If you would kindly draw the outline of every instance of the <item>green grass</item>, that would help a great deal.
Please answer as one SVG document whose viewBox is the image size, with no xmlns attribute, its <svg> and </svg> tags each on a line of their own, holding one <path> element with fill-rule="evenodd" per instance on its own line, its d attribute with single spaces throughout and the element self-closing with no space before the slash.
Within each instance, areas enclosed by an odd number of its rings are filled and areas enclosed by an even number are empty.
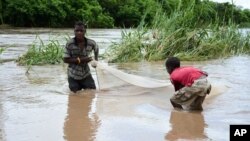
<svg viewBox="0 0 250 141">
<path fill-rule="evenodd" d="M 2 53 L 5 49 L 6 48 L 0 48 L 0 56 Z M 2 63 L 2 60 L 0 58 L 0 63 Z"/>
<path fill-rule="evenodd" d="M 183 60 L 191 61 L 198 60 L 205 60 L 229 57 L 231 56 L 243 54 L 250 54 L 250 35 L 242 35 L 239 31 L 239 27 L 229 20 L 227 25 L 222 25 L 220 21 L 203 23 L 202 18 L 208 18 L 209 13 L 213 12 L 213 9 L 203 3 L 197 4 L 195 0 L 190 0 L 189 5 L 181 5 L 182 0 L 179 3 L 170 15 L 165 14 L 159 4 L 157 13 L 156 11 L 151 27 L 142 20 L 140 25 L 136 29 L 126 30 L 122 31 L 122 40 L 118 43 L 114 43 L 106 49 L 104 56 L 109 62 L 137 62 L 143 60 L 151 61 L 164 60 L 170 56 L 176 56 Z M 19 64 L 24 65 L 58 64 L 62 62 L 63 53 L 63 49 L 60 45 L 58 40 L 54 39 L 45 44 L 37 35 L 38 45 L 35 41 L 29 49 L 27 53 L 22 56 L 17 60 Z M 154 38 L 151 36 L 155 35 Z"/>
<path fill-rule="evenodd" d="M 130 32 L 123 32 L 121 42 L 119 43 L 112 44 L 110 48 L 106 50 L 105 55 L 110 62 L 134 62 L 144 60 L 151 61 L 164 60 L 170 56 L 176 56 L 183 60 L 204 60 L 222 58 L 242 54 L 250 54 L 250 40 L 249 35 L 245 36 L 240 33 L 238 26 L 231 22 L 227 25 L 222 26 L 215 22 L 207 23 L 202 23 L 201 17 L 212 10 L 205 6 L 207 5 L 196 5 L 194 0 L 191 4 L 185 8 L 178 8 L 170 15 L 166 15 L 160 7 L 156 13 L 152 22 L 152 26 L 145 25 L 144 22 L 134 30 Z M 145 38 L 148 34 L 152 34 L 156 32 L 156 38 L 152 40 L 152 39 Z M 202 9 L 201 13 L 197 14 L 197 9 Z M 145 44 L 145 41 L 152 42 L 149 44 Z"/>
<path fill-rule="evenodd" d="M 29 48 L 26 54 L 18 58 L 17 62 L 21 65 L 36 65 L 53 64 L 58 64 L 62 63 L 63 51 L 64 50 L 57 39 L 48 39 L 50 40 L 46 43 L 38 36 L 37 35 L 35 40 Z M 70 37 L 65 37 L 65 40 L 68 40 L 69 38 Z"/>
<path fill-rule="evenodd" d="M 0 54 L 2 54 L 2 52 L 6 49 L 4 48 L 0 48 Z"/>
</svg>

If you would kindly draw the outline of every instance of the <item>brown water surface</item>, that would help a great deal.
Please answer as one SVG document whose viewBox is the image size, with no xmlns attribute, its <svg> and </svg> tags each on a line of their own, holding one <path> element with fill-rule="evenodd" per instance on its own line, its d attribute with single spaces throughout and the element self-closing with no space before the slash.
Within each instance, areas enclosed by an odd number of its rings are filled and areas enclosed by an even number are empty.
<svg viewBox="0 0 250 141">
<path fill-rule="evenodd" d="M 183 65 L 191 65 L 202 69 L 208 72 L 213 88 L 211 93 L 204 102 L 204 111 L 198 112 L 177 111 L 172 108 L 169 99 L 173 92 L 173 88 L 171 85 L 166 87 L 153 89 L 138 87 L 131 85 L 117 85 L 119 78 L 104 76 L 109 78 L 108 82 L 111 87 L 109 89 L 92 91 L 88 90 L 73 94 L 68 90 L 66 71 L 66 65 L 56 65 L 34 66 L 30 71 L 30 75 L 25 75 L 27 68 L 23 66 L 18 66 L 13 60 L 24 53 L 38 33 L 44 41 L 57 34 L 68 34 L 73 35 L 71 29 L 18 29 L 14 30 L 2 30 L 0 36 L 0 47 L 8 47 L 0 56 L 0 101 L 0 140 L 3 141 L 111 141 L 153 141 L 180 140 L 209 140 L 222 141 L 229 140 L 229 124 L 250 124 L 250 92 L 249 88 L 250 80 L 250 56 L 237 56 L 225 59 L 202 62 L 184 62 Z M 147 62 L 115 64 L 109 64 L 125 72 L 142 76 L 165 80 L 169 77 L 163 65 L 164 62 Z M 88 36 L 95 39 L 98 43 L 102 53 L 112 41 L 119 41 L 121 31 L 109 29 L 89 29 Z M 100 73 L 97 77 L 94 69 L 91 69 L 95 81 L 102 78 Z M 62 45 L 66 42 L 61 37 Z M 100 83 L 100 86 L 105 84 Z"/>
</svg>

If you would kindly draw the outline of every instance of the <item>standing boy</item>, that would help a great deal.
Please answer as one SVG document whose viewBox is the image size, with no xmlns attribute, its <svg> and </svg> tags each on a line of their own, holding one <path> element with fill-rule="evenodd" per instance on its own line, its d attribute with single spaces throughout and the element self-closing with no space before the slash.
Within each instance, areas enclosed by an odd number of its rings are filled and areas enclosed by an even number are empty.
<svg viewBox="0 0 250 141">
<path fill-rule="evenodd" d="M 96 89 L 95 83 L 91 74 L 90 69 L 88 65 L 89 62 L 93 60 L 92 56 L 91 58 L 90 56 L 92 51 L 94 51 L 94 58 L 97 62 L 98 60 L 98 56 L 99 50 L 98 52 L 98 47 L 95 41 L 87 38 L 85 37 L 86 29 L 86 25 L 82 22 L 76 22 L 74 29 L 75 37 L 68 41 L 65 48 L 64 57 L 64 62 L 69 64 L 68 67 L 68 79 L 69 87 L 71 91 L 76 92 L 82 89 Z M 90 64 L 94 67 L 96 67 L 96 62 Z"/>
<path fill-rule="evenodd" d="M 167 70 L 170 75 L 170 79 L 175 89 L 175 94 L 171 97 L 170 101 L 174 108 L 178 108 L 183 109 L 184 104 L 190 110 L 203 110 L 202 105 L 203 102 L 207 94 L 209 94 L 211 90 L 211 86 L 207 79 L 208 74 L 205 72 L 193 67 L 180 67 L 180 60 L 176 57 L 171 57 L 166 60 L 166 61 L 165 65 Z"/>
</svg>

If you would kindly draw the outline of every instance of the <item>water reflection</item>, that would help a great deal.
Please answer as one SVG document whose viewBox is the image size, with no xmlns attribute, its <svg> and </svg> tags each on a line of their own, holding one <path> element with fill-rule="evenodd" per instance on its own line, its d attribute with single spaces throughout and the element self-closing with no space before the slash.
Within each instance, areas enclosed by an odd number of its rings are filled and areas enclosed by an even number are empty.
<svg viewBox="0 0 250 141">
<path fill-rule="evenodd" d="M 4 131 L 2 131 L 3 127 L 3 124 L 1 119 L 3 119 L 3 111 L 2 104 L 1 100 L 2 101 L 0 96 L 0 114 L 1 112 L 0 117 L 0 141 L 2 141 L 4 137 Z M 0 91 L 1 91 L 1 90 L 0 89 Z"/>
<path fill-rule="evenodd" d="M 170 120 L 171 121 L 169 121 L 172 128 L 167 134 L 166 133 L 165 139 L 169 141 L 174 141 L 179 139 L 186 140 L 203 140 L 207 139 L 207 137 L 204 133 L 204 129 L 206 125 L 204 121 L 204 118 L 202 113 L 200 112 L 191 112 L 179 111 L 173 110 L 171 113 Z"/>
<path fill-rule="evenodd" d="M 89 90 L 75 94 L 70 94 L 68 98 L 68 104 L 67 117 L 65 118 L 64 129 L 64 139 L 67 141 L 91 141 L 95 139 L 95 133 L 98 127 L 99 122 L 94 110 L 96 96 L 95 95 L 95 91 Z"/>
</svg>

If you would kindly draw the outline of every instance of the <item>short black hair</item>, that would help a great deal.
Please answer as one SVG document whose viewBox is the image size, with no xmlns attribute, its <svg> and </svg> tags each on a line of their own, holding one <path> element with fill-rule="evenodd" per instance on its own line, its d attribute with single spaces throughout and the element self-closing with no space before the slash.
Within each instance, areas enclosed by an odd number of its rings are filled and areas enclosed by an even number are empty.
<svg viewBox="0 0 250 141">
<path fill-rule="evenodd" d="M 181 67 L 180 66 L 180 59 L 176 57 L 170 57 L 166 60 L 165 65 L 168 69 L 169 68 L 173 69 Z"/>
<path fill-rule="evenodd" d="M 82 26 L 86 29 L 87 28 L 87 24 L 81 21 L 77 21 L 77 23 L 76 21 L 74 26 Z"/>
</svg>

